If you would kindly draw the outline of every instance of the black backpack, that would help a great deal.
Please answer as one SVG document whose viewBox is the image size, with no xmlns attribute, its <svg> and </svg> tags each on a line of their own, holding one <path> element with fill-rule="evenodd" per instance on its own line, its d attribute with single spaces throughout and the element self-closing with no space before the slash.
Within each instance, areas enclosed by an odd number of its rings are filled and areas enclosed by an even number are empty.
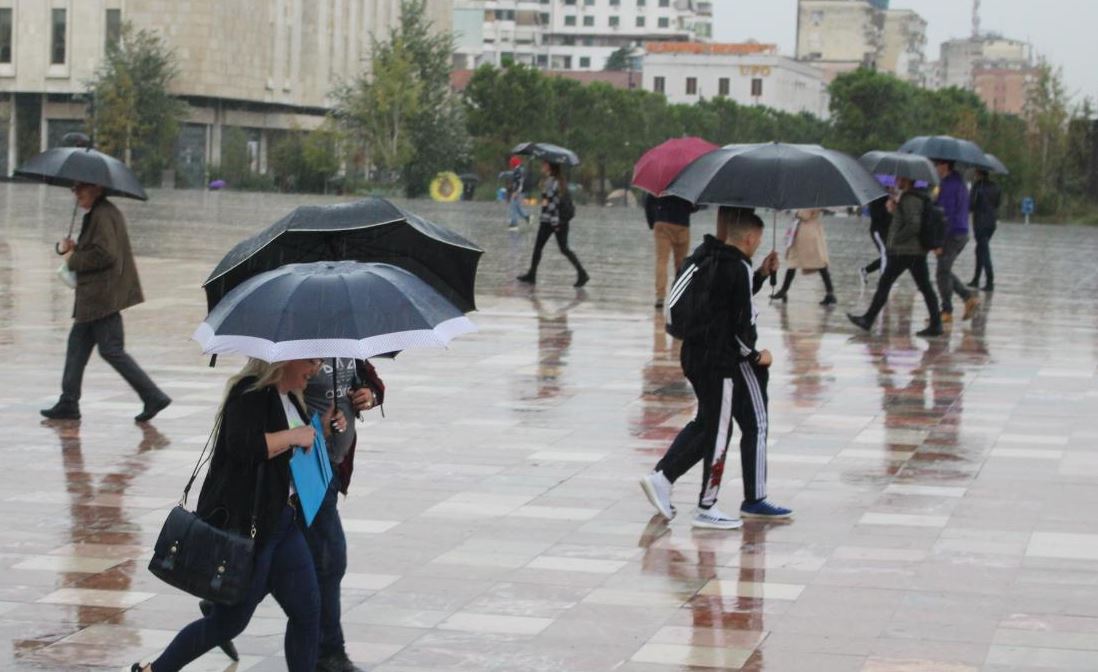
<svg viewBox="0 0 1098 672">
<path fill-rule="evenodd" d="M 685 260 L 669 291 L 665 307 L 665 328 L 667 333 L 673 337 L 682 340 L 691 339 L 704 333 L 709 324 L 710 306 L 710 290 L 715 280 L 718 263 L 716 255 L 699 250 Z"/>
<path fill-rule="evenodd" d="M 558 216 L 561 224 L 567 224 L 571 222 L 575 215 L 575 207 L 574 202 L 569 192 L 565 191 L 560 197 Z"/>
<path fill-rule="evenodd" d="M 923 205 L 919 233 L 919 240 L 924 250 L 929 251 L 943 247 L 946 235 L 947 219 L 944 210 L 925 195 L 919 195 Z"/>
</svg>

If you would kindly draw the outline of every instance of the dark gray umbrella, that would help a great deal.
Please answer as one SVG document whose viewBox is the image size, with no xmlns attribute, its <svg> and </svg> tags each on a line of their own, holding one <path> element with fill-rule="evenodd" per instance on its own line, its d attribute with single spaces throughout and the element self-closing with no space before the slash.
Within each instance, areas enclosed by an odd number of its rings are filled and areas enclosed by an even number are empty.
<svg viewBox="0 0 1098 672">
<path fill-rule="evenodd" d="M 985 157 L 987 160 L 990 172 L 998 174 L 1008 175 L 1009 171 L 1005 165 L 994 155 L 989 153 L 985 153 Z"/>
<path fill-rule="evenodd" d="M 526 142 L 518 144 L 510 151 L 511 155 L 528 155 L 552 163 L 573 166 L 577 166 L 581 163 L 579 157 L 572 150 L 553 144 L 541 142 Z"/>
<path fill-rule="evenodd" d="M 423 279 L 462 311 L 475 310 L 475 282 L 478 263 L 483 251 L 473 243 L 447 228 L 424 219 L 381 198 L 368 198 L 356 202 L 322 206 L 302 206 L 261 232 L 239 243 L 222 259 L 203 285 L 207 295 L 208 309 L 212 310 L 229 291 L 251 277 L 287 264 L 320 261 L 350 261 L 391 263 L 406 269 Z"/>
<path fill-rule="evenodd" d="M 70 187 L 78 183 L 102 186 L 108 195 L 147 200 L 147 195 L 137 178 L 125 163 L 113 157 L 88 147 L 61 147 L 48 150 L 33 157 L 13 172 L 15 176 L 52 185 Z"/>
<path fill-rule="evenodd" d="M 349 262 L 294 263 L 253 277 L 234 289 L 214 308 L 193 335 L 207 354 L 237 353 L 271 362 L 298 359 L 339 357 L 361 359 L 417 347 L 443 347 L 454 337 L 477 329 L 460 310 L 413 273 L 389 264 Z"/>
<path fill-rule="evenodd" d="M 696 159 L 667 187 L 666 193 L 678 196 L 696 204 L 704 203 L 740 207 L 758 207 L 782 210 L 854 206 L 861 206 L 886 195 L 874 177 L 852 158 L 842 153 L 815 145 L 793 145 L 778 143 L 753 145 L 734 145 L 715 150 Z"/>
<path fill-rule="evenodd" d="M 886 175 L 894 177 L 902 177 L 935 185 L 939 183 L 939 177 L 933 164 L 925 157 L 919 155 L 899 152 L 871 151 L 860 157 L 859 162 L 866 170 L 875 175 Z"/>
<path fill-rule="evenodd" d="M 932 160 L 940 160 L 951 161 L 979 168 L 991 168 L 984 152 L 976 143 L 970 141 L 949 136 L 919 136 L 906 141 L 899 150 L 901 152 L 921 155 Z"/>
</svg>

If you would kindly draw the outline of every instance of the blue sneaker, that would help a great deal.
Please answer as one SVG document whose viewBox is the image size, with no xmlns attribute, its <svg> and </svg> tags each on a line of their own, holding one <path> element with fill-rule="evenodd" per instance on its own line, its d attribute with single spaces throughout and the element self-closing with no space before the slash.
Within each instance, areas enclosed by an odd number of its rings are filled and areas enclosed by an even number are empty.
<svg viewBox="0 0 1098 672">
<path fill-rule="evenodd" d="M 764 499 L 752 504 L 743 503 L 740 510 L 742 517 L 747 518 L 776 520 L 793 518 L 793 510 L 773 505 Z"/>
</svg>

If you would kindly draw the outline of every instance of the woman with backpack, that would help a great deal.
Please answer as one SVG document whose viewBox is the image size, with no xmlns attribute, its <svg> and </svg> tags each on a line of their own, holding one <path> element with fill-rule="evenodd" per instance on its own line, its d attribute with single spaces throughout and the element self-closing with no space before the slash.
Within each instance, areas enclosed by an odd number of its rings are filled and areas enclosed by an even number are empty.
<svg viewBox="0 0 1098 672">
<path fill-rule="evenodd" d="M 909 271 L 925 301 L 930 316 L 928 326 L 916 334 L 923 337 L 938 336 L 943 333 L 938 298 L 931 284 L 927 260 L 928 249 L 924 246 L 921 236 L 925 209 L 933 206 L 928 198 L 915 192 L 913 180 L 901 177 L 897 179 L 898 196 L 889 198 L 887 206 L 892 215 L 892 221 L 886 245 L 887 259 L 869 309 L 861 316 L 847 314 L 850 321 L 867 332 L 887 301 L 892 286 L 904 271 Z"/>
<path fill-rule="evenodd" d="M 573 287 L 583 287 L 590 278 L 578 258 L 568 245 L 569 226 L 574 214 L 574 205 L 568 190 L 568 184 L 562 173 L 561 165 L 543 160 L 542 173 L 544 177 L 541 200 L 540 222 L 529 270 L 516 278 L 521 282 L 535 284 L 537 271 L 543 249 L 551 236 L 555 236 L 561 252 L 572 264 L 577 272 L 577 279 Z"/>
</svg>

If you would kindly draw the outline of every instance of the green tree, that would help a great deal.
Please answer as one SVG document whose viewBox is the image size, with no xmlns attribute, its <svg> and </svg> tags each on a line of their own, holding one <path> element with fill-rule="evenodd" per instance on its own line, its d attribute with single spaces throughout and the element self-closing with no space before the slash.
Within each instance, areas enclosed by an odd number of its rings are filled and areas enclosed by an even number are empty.
<svg viewBox="0 0 1098 672">
<path fill-rule="evenodd" d="M 632 69 L 632 48 L 627 46 L 623 46 L 614 51 L 608 58 L 604 68 L 605 71 L 624 71 Z"/>
<path fill-rule="evenodd" d="M 1069 107 L 1070 102 L 1063 83 L 1061 70 L 1051 66 L 1043 60 L 1038 64 L 1035 80 L 1028 89 L 1026 103 L 1026 118 L 1029 125 L 1029 150 L 1036 167 L 1035 196 L 1039 205 L 1054 210 L 1058 208 L 1062 194 L 1069 122 L 1071 118 Z"/>
<path fill-rule="evenodd" d="M 221 155 L 220 163 L 217 174 L 232 187 L 242 187 L 248 182 L 251 175 L 251 157 L 248 147 L 248 140 L 245 131 L 238 127 L 224 127 L 222 132 Z"/>
<path fill-rule="evenodd" d="M 172 164 L 173 147 L 187 105 L 169 93 L 170 85 L 178 73 L 177 57 L 156 33 L 145 30 L 135 31 L 128 22 L 122 28 L 121 39 L 108 46 L 105 61 L 88 84 L 91 103 L 88 110 L 88 126 L 92 128 L 96 146 L 104 152 L 121 157 L 144 181 L 158 182 L 161 171 Z"/>
<path fill-rule="evenodd" d="M 316 129 L 308 132 L 295 129 L 282 134 L 273 143 L 268 160 L 269 166 L 281 191 L 296 191 L 318 193 L 326 193 L 330 179 L 338 172 L 340 165 L 337 149 L 337 133 L 326 124 Z"/>
</svg>

